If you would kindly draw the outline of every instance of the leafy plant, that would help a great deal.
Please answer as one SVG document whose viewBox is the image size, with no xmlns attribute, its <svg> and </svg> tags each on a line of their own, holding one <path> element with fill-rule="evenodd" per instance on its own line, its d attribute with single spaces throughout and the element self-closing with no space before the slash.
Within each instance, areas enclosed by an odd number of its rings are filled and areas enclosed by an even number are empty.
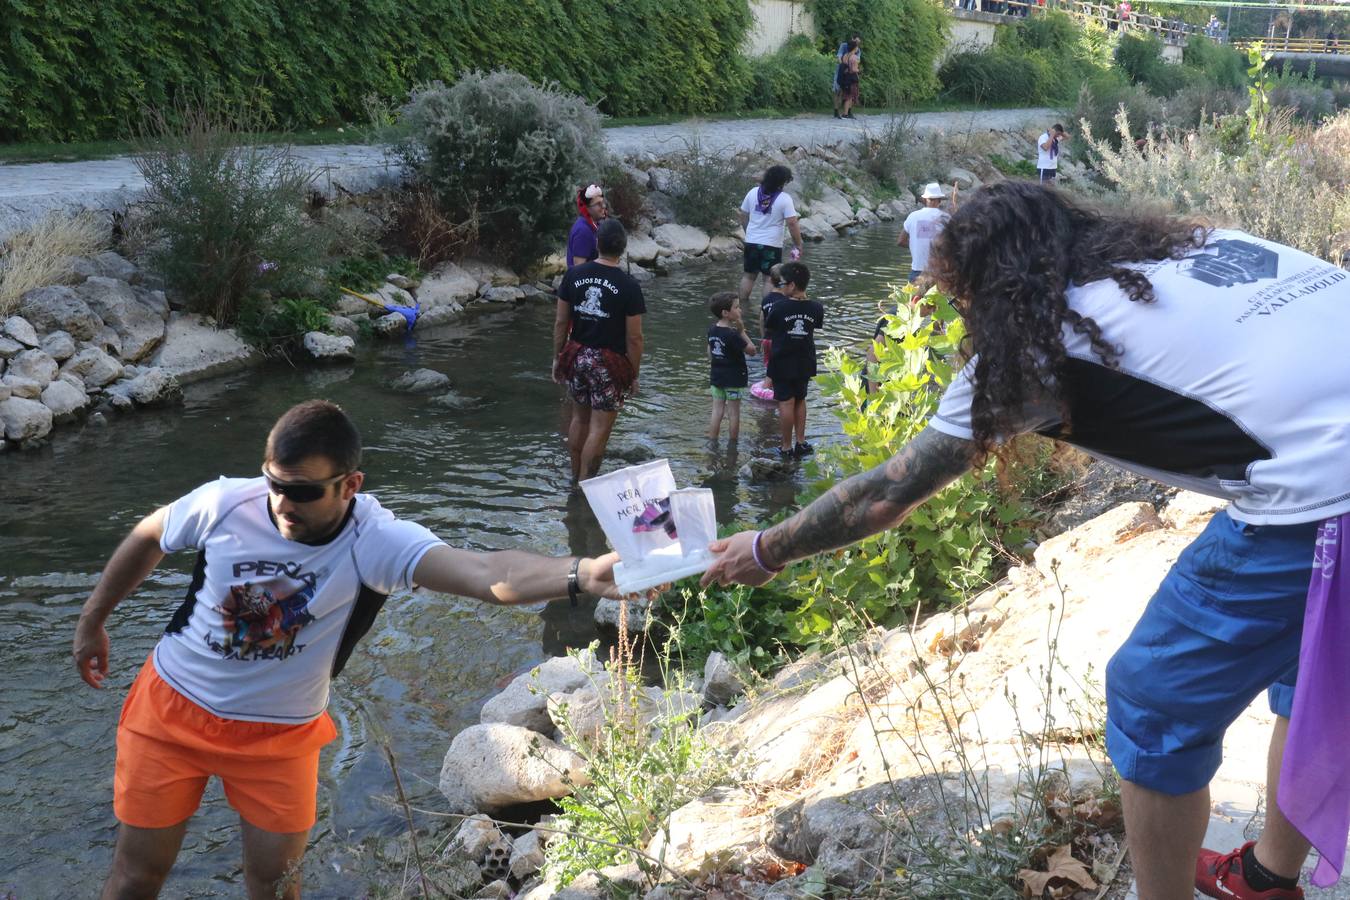
<svg viewBox="0 0 1350 900">
<path fill-rule="evenodd" d="M 749 85 L 745 105 L 752 109 L 809 109 L 823 106 L 827 103 L 836 62 L 834 55 L 820 52 L 805 35 L 795 34 L 774 53 L 750 59 Z"/>
<path fill-rule="evenodd" d="M 327 330 L 330 310 L 319 301 L 309 298 L 286 297 L 273 301 L 267 298 L 253 298 L 246 302 L 239 315 L 238 322 L 240 333 L 251 343 L 268 352 L 284 352 L 297 345 L 307 332 Z"/>
<path fill-rule="evenodd" d="M 1023 159 L 1011 160 L 997 153 L 989 155 L 989 162 L 1005 176 L 1017 178 L 1036 178 L 1037 172 L 1035 164 L 1029 160 Z"/>
</svg>

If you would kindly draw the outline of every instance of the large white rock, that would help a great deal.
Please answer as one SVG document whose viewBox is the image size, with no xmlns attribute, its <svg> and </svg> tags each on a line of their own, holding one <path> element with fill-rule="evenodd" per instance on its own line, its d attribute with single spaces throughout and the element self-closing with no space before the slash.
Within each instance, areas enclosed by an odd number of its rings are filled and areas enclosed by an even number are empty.
<svg viewBox="0 0 1350 900">
<path fill-rule="evenodd" d="M 764 833 L 771 824 L 757 795 L 741 788 L 720 788 L 680 808 L 670 815 L 665 829 L 658 830 L 645 851 L 650 855 L 662 859 L 665 865 L 682 874 L 695 874 L 714 861 L 728 871 L 738 871 L 758 852 L 762 852 Z"/>
<path fill-rule="evenodd" d="M 62 330 L 71 334 L 76 340 L 91 341 L 103 326 L 102 320 L 72 288 L 62 285 L 56 285 L 28 291 L 20 299 L 18 312 L 40 332 Z"/>
<path fill-rule="evenodd" d="M 32 349 L 39 346 L 39 339 L 36 331 L 30 322 L 21 316 L 9 316 L 0 327 L 0 333 Z"/>
<path fill-rule="evenodd" d="M 41 349 L 59 363 L 64 362 L 76 353 L 78 348 L 72 336 L 66 332 L 57 330 L 48 334 L 41 340 Z"/>
<path fill-rule="evenodd" d="M 741 253 L 744 241 L 733 236 L 718 235 L 711 238 L 707 252 L 710 257 L 722 259 L 734 257 Z"/>
<path fill-rule="evenodd" d="M 711 239 L 707 233 L 696 227 L 674 223 L 656 226 L 652 236 L 661 248 L 662 255 L 684 254 L 689 255 L 700 255 L 708 249 Z"/>
<path fill-rule="evenodd" d="M 181 397 L 181 388 L 177 380 L 162 368 L 152 367 L 140 372 L 130 379 L 114 385 L 108 391 L 114 397 L 124 397 L 139 405 L 151 406 L 169 403 Z"/>
<path fill-rule="evenodd" d="M 519 286 L 491 286 L 483 289 L 480 294 L 479 299 L 484 302 L 495 303 L 513 303 L 525 299 L 525 293 Z"/>
<path fill-rule="evenodd" d="M 445 262 L 436 267 L 422 282 L 416 292 L 416 299 L 422 303 L 424 308 L 434 308 L 445 305 L 460 304 L 475 297 L 479 289 L 479 282 L 475 277 L 452 262 Z"/>
<path fill-rule="evenodd" d="M 6 373 L 0 381 L 6 387 L 10 396 L 25 399 L 35 400 L 39 399 L 43 388 L 38 382 L 28 378 L 20 377 Z"/>
<path fill-rule="evenodd" d="M 480 285 L 485 283 L 495 287 L 519 285 L 521 279 L 516 273 L 506 267 L 481 260 L 470 259 L 460 262 L 460 268 L 474 279 Z"/>
<path fill-rule="evenodd" d="M 488 700 L 481 709 L 480 720 L 484 724 L 498 722 L 522 727 L 544 734 L 552 734 L 555 727 L 547 711 L 549 694 L 574 691 L 588 684 L 601 667 L 588 652 L 575 658 L 569 656 L 552 658 L 514 679 L 502 692 Z"/>
<path fill-rule="evenodd" d="M 120 340 L 122 358 L 129 362 L 136 362 L 148 356 L 164 338 L 168 307 L 162 293 L 156 291 L 158 298 L 148 295 L 145 300 L 126 281 L 100 276 L 92 276 L 77 288 L 76 292 L 101 319 L 115 330 Z"/>
<path fill-rule="evenodd" d="M 9 360 L 6 371 L 8 376 L 32 380 L 37 382 L 41 388 L 45 388 L 57 376 L 59 369 L 57 362 L 49 355 L 41 350 L 30 349 L 17 354 Z"/>
<path fill-rule="evenodd" d="M 261 355 L 246 343 L 232 329 L 219 329 L 198 315 L 174 312 L 170 315 L 163 344 L 149 359 L 149 364 L 163 368 L 177 379 L 181 385 L 243 369 L 261 360 Z"/>
<path fill-rule="evenodd" d="M 529 729 L 498 723 L 470 726 L 455 737 L 445 757 L 438 785 L 453 807 L 493 812 L 515 804 L 562 797 L 571 792 L 562 778 L 565 772 L 574 784 L 584 783 L 584 759 Z"/>
<path fill-rule="evenodd" d="M 814 216 L 806 216 L 799 219 L 798 225 L 800 233 L 804 241 L 820 241 L 837 234 L 834 228 L 822 218 Z"/>
<path fill-rule="evenodd" d="M 443 373 L 431 369 L 423 368 L 403 373 L 390 384 L 393 389 L 410 393 L 421 394 L 443 392 L 451 387 L 451 379 Z"/>
<path fill-rule="evenodd" d="M 52 411 L 42 403 L 36 400 L 14 397 L 0 402 L 0 422 L 3 426 L 4 436 L 8 440 L 20 443 L 41 439 L 51 432 L 53 421 Z"/>
<path fill-rule="evenodd" d="M 649 266 L 653 264 L 660 252 L 660 245 L 649 236 L 641 234 L 630 234 L 627 245 L 626 254 L 629 260 L 644 266 Z"/>
<path fill-rule="evenodd" d="M 114 381 L 122 375 L 123 367 L 119 361 L 97 347 L 87 347 L 61 365 L 60 371 L 78 376 L 82 379 L 86 389 L 94 389 L 101 388 Z"/>
<path fill-rule="evenodd" d="M 828 186 L 823 189 L 820 197 L 810 202 L 808 206 L 810 217 L 822 220 L 836 230 L 854 222 L 855 218 L 852 203 L 846 195 L 834 188 Z"/>
<path fill-rule="evenodd" d="M 414 296 L 405 289 L 390 282 L 383 285 L 370 295 L 374 299 L 389 305 L 413 307 L 416 302 Z"/>
<path fill-rule="evenodd" d="M 351 336 L 339 336 L 316 331 L 307 332 L 302 341 L 303 348 L 313 359 L 321 361 L 347 361 L 354 358 L 355 342 Z"/>
<path fill-rule="evenodd" d="M 41 393 L 41 401 L 52 413 L 55 422 L 63 422 L 72 418 L 89 404 L 88 396 L 83 390 L 72 385 L 64 379 L 58 379 L 51 382 Z"/>
<path fill-rule="evenodd" d="M 25 345 L 7 336 L 0 335 L 0 361 L 7 360 L 22 352 L 26 349 Z"/>
</svg>

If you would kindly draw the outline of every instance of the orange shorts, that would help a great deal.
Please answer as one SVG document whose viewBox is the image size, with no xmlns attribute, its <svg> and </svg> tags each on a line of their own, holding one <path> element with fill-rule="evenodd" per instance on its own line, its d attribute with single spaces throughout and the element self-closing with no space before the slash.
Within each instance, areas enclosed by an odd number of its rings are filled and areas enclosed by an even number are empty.
<svg viewBox="0 0 1350 900">
<path fill-rule="evenodd" d="M 147 659 L 128 694 L 119 721 L 114 782 L 114 813 L 121 822 L 139 828 L 163 828 L 185 821 L 197 810 L 208 779 L 213 775 L 221 778 L 228 803 L 247 822 L 268 832 L 285 833 L 307 831 L 316 821 L 317 776 L 320 748 L 336 736 L 336 729 L 326 712 L 311 722 L 298 725 L 231 720 L 217 717 L 177 692 L 157 674 L 152 659 Z"/>
</svg>

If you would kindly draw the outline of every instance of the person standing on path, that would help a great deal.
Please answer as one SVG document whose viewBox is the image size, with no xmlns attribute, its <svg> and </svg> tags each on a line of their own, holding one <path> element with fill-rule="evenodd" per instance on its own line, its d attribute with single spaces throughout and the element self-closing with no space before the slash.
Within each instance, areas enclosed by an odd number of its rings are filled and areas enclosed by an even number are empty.
<svg viewBox="0 0 1350 900">
<path fill-rule="evenodd" d="M 627 245 L 626 231 L 617 219 L 606 219 L 597 228 L 598 259 L 568 270 L 559 288 L 554 329 L 553 379 L 566 384 L 574 407 L 568 437 L 573 484 L 597 473 L 616 418 L 627 398 L 636 392 L 643 347 L 642 315 L 647 311 L 640 284 L 619 266 Z"/>
<path fill-rule="evenodd" d="M 824 324 L 824 308 L 822 304 L 807 297 L 810 274 L 808 267 L 802 262 L 788 262 L 781 266 L 782 293 L 788 298 L 775 303 L 766 315 L 765 329 L 772 337 L 773 353 L 767 368 L 773 385 L 773 396 L 779 407 L 780 429 L 780 445 L 778 456 L 782 459 L 800 458 L 812 454 L 815 449 L 804 439 L 809 383 L 817 373 L 817 357 L 813 333 Z"/>
<path fill-rule="evenodd" d="M 327 711 L 331 685 L 391 592 L 419 587 L 496 604 L 534 603 L 584 592 L 613 595 L 613 553 L 597 559 L 552 559 L 516 551 L 482 553 L 451 548 L 419 524 L 398 519 L 362 489 L 360 434 L 347 414 L 331 403 L 311 399 L 286 411 L 268 433 L 261 476 L 210 481 L 140 521 L 111 556 L 80 617 L 72 645 L 75 667 L 88 686 L 101 689 L 111 669 L 107 621 L 114 608 L 131 594 L 170 551 L 195 550 L 198 558 L 190 588 L 130 689 L 118 724 L 113 803 L 120 824 L 111 870 L 102 892 L 104 900 L 156 897 L 169 873 L 210 776 L 222 779 L 227 800 L 241 818 L 244 882 L 249 898 L 300 897 L 301 862 L 315 817 L 319 752 L 338 733 Z"/>
<path fill-rule="evenodd" d="M 859 61 L 861 56 L 860 44 L 861 40 L 860 35 L 855 32 L 850 39 L 840 43 L 836 53 L 836 68 L 834 72 L 832 89 L 833 105 L 833 113 L 835 118 L 841 118 L 840 110 L 841 106 L 841 75 L 844 70 L 844 59 L 852 44 L 856 43 L 859 47 L 858 54 Z"/>
<path fill-rule="evenodd" d="M 1127 839 L 1141 900 L 1190 900 L 1194 891 L 1241 900 L 1300 900 L 1297 878 L 1310 844 L 1287 820 L 1277 788 L 1299 672 L 1300 644 L 1319 528 L 1350 522 L 1349 357 L 1342 346 L 1350 324 L 1350 280 L 1341 269 L 1303 252 L 1236 231 L 1213 231 L 1192 220 L 1092 211 L 1039 184 L 1010 181 L 985 186 L 956 212 L 932 250 L 933 275 L 965 318 L 973 356 L 951 384 L 926 428 L 887 462 L 835 486 L 796 515 L 762 532 L 743 532 L 711 545 L 718 558 L 703 583 L 763 585 L 792 561 L 845 546 L 899 524 L 926 499 L 1027 432 L 1055 438 L 1171 485 L 1230 500 L 1178 559 L 1106 670 L 1107 750 L 1121 777 Z M 1277 718 L 1270 745 L 1267 820 L 1259 840 L 1227 854 L 1201 849 L 1209 814 L 1208 785 L 1221 763 L 1224 731 L 1263 689 Z M 1283 774 L 1300 786 L 1309 773 L 1295 766 Z M 1340 789 L 1329 772 L 1320 790 Z M 1312 722 L 1336 735 L 1342 724 Z"/>
<path fill-rule="evenodd" d="M 1037 159 L 1038 181 L 1042 183 L 1051 182 L 1056 180 L 1061 144 L 1068 141 L 1069 137 L 1061 124 L 1057 123 L 1037 138 Z"/>
<path fill-rule="evenodd" d="M 940 207 L 947 196 L 940 184 L 935 182 L 927 184 L 921 196 L 923 207 L 908 214 L 897 238 L 897 245 L 910 249 L 911 265 L 907 280 L 913 284 L 924 272 L 927 265 L 932 242 L 940 234 L 951 214 Z"/>
<path fill-rule="evenodd" d="M 793 240 L 792 260 L 800 259 L 803 251 L 803 243 L 798 224 L 799 216 L 791 196 L 783 188 L 794 179 L 791 170 L 785 165 L 773 165 L 766 170 L 760 184 L 746 193 L 737 215 L 745 234 L 743 254 L 743 275 L 738 289 L 740 303 L 744 304 L 748 301 L 757 280 L 762 276 L 766 278 L 771 268 L 782 262 L 783 231 L 785 226 Z"/>
<path fill-rule="evenodd" d="M 577 192 L 576 199 L 578 215 L 569 233 L 565 255 L 567 269 L 595 260 L 598 255 L 596 236 L 598 224 L 608 218 L 609 212 L 602 188 L 595 184 L 591 184 Z"/>
<path fill-rule="evenodd" d="M 842 59 L 839 69 L 840 96 L 842 111 L 842 118 L 850 119 L 855 118 L 851 111 L 853 106 L 857 104 L 859 99 L 860 71 L 860 48 L 859 41 L 855 38 L 850 44 Z"/>
</svg>

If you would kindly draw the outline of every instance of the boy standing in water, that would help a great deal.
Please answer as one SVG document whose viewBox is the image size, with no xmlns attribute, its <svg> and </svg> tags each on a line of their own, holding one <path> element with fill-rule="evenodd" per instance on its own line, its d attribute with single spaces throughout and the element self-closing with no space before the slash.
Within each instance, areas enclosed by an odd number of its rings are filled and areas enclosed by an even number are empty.
<svg viewBox="0 0 1350 900">
<path fill-rule="evenodd" d="M 756 352 L 755 346 L 745 333 L 738 295 L 734 292 L 719 292 L 711 298 L 709 308 L 716 321 L 708 328 L 707 339 L 710 362 L 713 405 L 708 435 L 710 440 L 716 440 L 719 435 L 724 412 L 728 417 L 729 446 L 738 442 L 741 397 L 748 384 L 748 370 L 745 356 Z"/>
<path fill-rule="evenodd" d="M 762 383 L 762 388 L 772 391 L 772 380 L 767 374 L 767 367 L 771 357 L 772 343 L 765 324 L 770 310 L 774 304 L 787 298 L 781 291 L 783 281 L 781 273 L 782 264 L 776 264 L 771 267 L 767 276 L 770 287 L 761 300 L 759 322 L 762 339 L 762 350 L 764 363 L 766 367 L 766 376 Z"/>
<path fill-rule="evenodd" d="M 773 354 L 767 371 L 773 382 L 774 398 L 779 404 L 780 422 L 780 458 L 787 459 L 808 456 L 815 450 L 805 439 L 806 398 L 810 380 L 818 372 L 813 332 L 824 324 L 824 310 L 822 304 L 807 298 L 806 291 L 809 281 L 809 270 L 805 264 L 794 261 L 781 265 L 782 293 L 787 299 L 775 303 L 766 315 L 765 327 L 772 340 Z"/>
</svg>

